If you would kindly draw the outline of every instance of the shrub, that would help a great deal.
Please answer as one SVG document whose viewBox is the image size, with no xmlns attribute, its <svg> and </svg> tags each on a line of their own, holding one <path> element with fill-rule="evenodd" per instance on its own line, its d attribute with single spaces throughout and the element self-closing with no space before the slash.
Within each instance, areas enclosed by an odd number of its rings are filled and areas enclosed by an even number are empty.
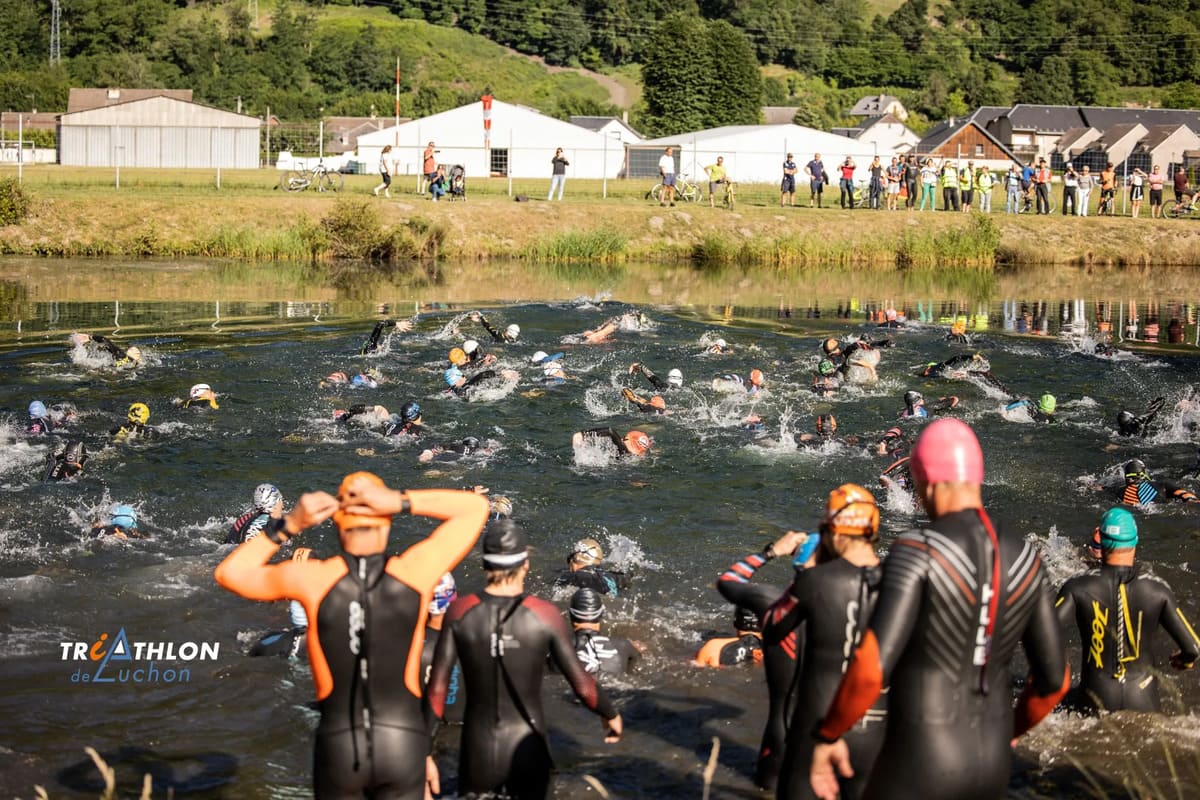
<svg viewBox="0 0 1200 800">
<path fill-rule="evenodd" d="M 24 221 L 30 212 L 32 203 L 29 193 L 14 179 L 0 179 L 0 226 L 16 225 Z"/>
</svg>

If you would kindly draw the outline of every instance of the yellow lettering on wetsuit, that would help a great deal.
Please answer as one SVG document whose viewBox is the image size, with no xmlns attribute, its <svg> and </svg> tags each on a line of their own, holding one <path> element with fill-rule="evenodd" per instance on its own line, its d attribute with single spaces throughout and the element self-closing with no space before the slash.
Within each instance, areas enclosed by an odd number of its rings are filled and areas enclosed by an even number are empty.
<svg viewBox="0 0 1200 800">
<path fill-rule="evenodd" d="M 1106 630 L 1108 618 L 1108 610 L 1101 608 L 1098 601 L 1093 601 L 1093 616 L 1091 645 L 1089 654 L 1097 669 L 1103 669 L 1102 656 L 1104 649 L 1104 635 Z"/>
</svg>

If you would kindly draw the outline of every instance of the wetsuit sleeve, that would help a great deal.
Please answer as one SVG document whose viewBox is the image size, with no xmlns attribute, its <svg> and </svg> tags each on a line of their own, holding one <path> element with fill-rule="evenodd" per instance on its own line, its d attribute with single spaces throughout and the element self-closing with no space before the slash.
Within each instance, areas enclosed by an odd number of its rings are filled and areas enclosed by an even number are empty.
<svg viewBox="0 0 1200 800">
<path fill-rule="evenodd" d="M 596 428 L 582 431 L 584 437 L 605 438 L 610 439 L 620 452 L 624 452 L 624 442 L 620 435 L 612 428 Z"/>
<path fill-rule="evenodd" d="M 924 592 L 928 562 L 928 546 L 923 535 L 918 532 L 904 534 L 895 542 L 884 565 L 884 575 L 879 597 L 870 621 L 833 701 L 819 727 L 819 736 L 830 741 L 837 739 L 854 725 L 873 705 L 890 679 L 890 675 L 904 650 L 912 633 Z"/>
<path fill-rule="evenodd" d="M 505 342 L 503 335 L 495 330 L 484 316 L 480 315 L 480 322 L 484 328 L 492 337 L 495 342 Z"/>
<path fill-rule="evenodd" d="M 457 659 L 457 645 L 451 625 L 447 624 L 438 639 L 434 654 L 429 678 L 425 693 L 426 699 L 424 706 L 426 725 L 431 736 L 436 728 L 437 721 L 445 718 L 446 704 L 452 672 Z M 462 617 L 460 612 L 456 617 Z"/>
<path fill-rule="evenodd" d="M 1030 678 L 1018 701 L 1014 716 L 1014 737 L 1018 737 L 1036 725 L 1057 706 L 1070 688 L 1070 669 L 1063 640 L 1063 631 L 1043 579 L 1039 578 L 1040 585 L 1031 589 L 1039 594 L 1022 639 L 1022 643 L 1030 666 Z"/>
<path fill-rule="evenodd" d="M 761 618 L 763 622 L 763 640 L 769 644 L 779 644 L 791 633 L 797 629 L 807 616 L 808 605 L 805 600 L 807 593 L 806 588 L 805 571 L 797 574 L 790 589 L 776 598 Z"/>
<path fill-rule="evenodd" d="M 767 560 L 761 553 L 753 553 L 734 563 L 718 578 L 717 585 L 718 592 L 732 604 L 754 611 L 761 619 L 772 605 L 779 597 L 779 591 L 772 587 L 751 584 L 750 582 L 759 568 L 765 564 Z"/>
<path fill-rule="evenodd" d="M 550 659 L 558 670 L 567 680 L 575 694 L 585 706 L 606 720 L 617 716 L 617 712 L 610 700 L 592 676 L 588 673 L 576 654 L 571 636 L 562 617 L 553 605 L 533 598 L 527 598 L 526 602 L 550 632 Z"/>
<path fill-rule="evenodd" d="M 640 370 L 650 383 L 658 390 L 665 390 L 669 387 L 669 383 L 665 381 L 654 373 L 653 371 L 641 364 Z"/>
<path fill-rule="evenodd" d="M 219 564 L 214 573 L 217 583 L 227 590 L 251 600 L 268 601 L 287 599 L 303 600 L 313 588 L 313 584 L 305 579 L 311 565 L 303 562 L 288 561 L 276 564 L 267 564 L 270 559 L 281 547 L 265 536 L 256 536 L 236 548 Z"/>
<path fill-rule="evenodd" d="M 1162 626 L 1177 644 L 1182 654 L 1183 661 L 1190 664 L 1200 659 L 1200 638 L 1177 604 L 1174 596 L 1170 589 L 1163 585 L 1163 603 L 1160 621 Z"/>
<path fill-rule="evenodd" d="M 444 522 L 427 538 L 411 547 L 395 560 L 398 564 L 397 568 L 406 582 L 415 587 L 424 595 L 429 593 L 443 574 L 450 570 L 466 556 L 474 545 L 487 519 L 490 506 L 485 498 L 472 492 L 451 490 L 411 490 L 406 493 L 412 514 L 440 519 Z"/>
<path fill-rule="evenodd" d="M 103 350 L 115 359 L 120 359 L 125 357 L 125 353 L 116 346 L 115 344 L 105 337 L 100 335 L 93 335 L 91 340 Z"/>
<path fill-rule="evenodd" d="M 1075 603 L 1072 584 L 1069 580 L 1059 591 L 1055 604 L 1055 609 L 1058 623 L 1063 630 L 1070 630 L 1074 622 L 1075 614 Z"/>
</svg>

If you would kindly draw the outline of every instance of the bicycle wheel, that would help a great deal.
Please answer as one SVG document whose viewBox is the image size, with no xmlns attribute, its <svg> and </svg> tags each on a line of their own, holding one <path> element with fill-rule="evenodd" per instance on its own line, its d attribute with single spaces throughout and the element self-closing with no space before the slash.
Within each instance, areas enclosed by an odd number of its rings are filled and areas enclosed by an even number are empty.
<svg viewBox="0 0 1200 800">
<path fill-rule="evenodd" d="M 344 186 L 344 176 L 341 172 L 326 172 L 325 176 L 327 183 L 328 189 L 335 192 L 339 192 L 343 190 Z"/>
<path fill-rule="evenodd" d="M 698 185 L 685 182 L 677 185 L 677 191 L 681 200 L 688 202 L 696 202 L 702 197 Z"/>
<path fill-rule="evenodd" d="M 662 202 L 663 196 L 663 185 L 660 183 L 653 186 L 647 195 L 651 200 L 657 202 Z"/>
<path fill-rule="evenodd" d="M 282 174 L 280 180 L 280 188 L 289 192 L 296 192 L 301 191 L 308 187 L 310 181 L 306 172 L 295 170 L 291 170 Z"/>
</svg>

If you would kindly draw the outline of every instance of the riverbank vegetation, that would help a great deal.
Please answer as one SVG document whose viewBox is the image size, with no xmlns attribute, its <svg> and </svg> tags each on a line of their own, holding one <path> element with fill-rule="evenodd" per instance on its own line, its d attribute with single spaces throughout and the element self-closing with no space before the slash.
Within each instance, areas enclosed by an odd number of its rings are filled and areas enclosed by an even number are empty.
<svg viewBox="0 0 1200 800">
<path fill-rule="evenodd" d="M 741 186 L 736 211 L 689 203 L 666 209 L 646 200 L 643 182 L 572 180 L 564 203 L 541 201 L 545 180 L 513 180 L 511 192 L 531 200 L 513 203 L 507 179 L 473 179 L 467 202 L 434 202 L 415 194 L 407 177 L 397 177 L 392 200 L 370 196 L 374 177 L 349 175 L 341 194 L 283 193 L 276 189 L 273 170 L 223 171 L 219 190 L 214 172 L 123 169 L 118 190 L 111 170 L 39 166 L 27 169 L 20 193 L 29 210 L 22 223 L 0 227 L 0 253 L 62 257 L 216 257 L 260 261 L 363 261 L 400 267 L 443 259 L 474 261 L 508 259 L 538 263 L 687 263 L 699 269 L 751 266 L 790 270 L 829 266 L 890 270 L 945 269 L 988 270 L 1036 265 L 1138 267 L 1200 265 L 1200 226 L 1188 220 L 1174 220 L 922 212 L 780 208 L 775 185 Z"/>
</svg>

